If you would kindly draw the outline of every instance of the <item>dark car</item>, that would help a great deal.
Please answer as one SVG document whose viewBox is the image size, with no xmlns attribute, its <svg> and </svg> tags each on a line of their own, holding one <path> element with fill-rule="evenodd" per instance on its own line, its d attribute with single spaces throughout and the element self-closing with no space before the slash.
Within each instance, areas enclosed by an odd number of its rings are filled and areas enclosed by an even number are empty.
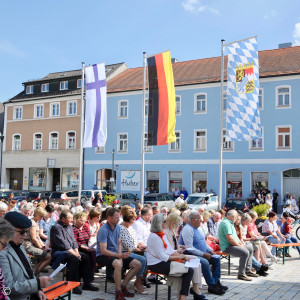
<svg viewBox="0 0 300 300">
<path fill-rule="evenodd" d="M 66 204 L 70 202 L 71 202 L 75 203 L 78 199 L 78 191 L 76 190 L 72 191 L 60 191 L 52 192 L 49 199 L 49 202 L 56 202 L 60 204 Z"/>
<path fill-rule="evenodd" d="M 35 201 L 48 200 L 49 203 L 49 199 L 51 192 L 49 191 L 30 191 L 27 196 L 27 200 L 28 202 Z"/>
<path fill-rule="evenodd" d="M 225 204 L 223 208 L 226 211 L 228 211 L 232 209 L 239 210 L 244 212 L 248 212 L 250 207 L 249 201 L 247 199 L 243 198 L 227 198 Z"/>
<path fill-rule="evenodd" d="M 13 191 L 14 197 L 14 199 L 18 201 L 27 200 L 27 199 L 29 192 L 27 191 Z"/>
<path fill-rule="evenodd" d="M 148 194 L 144 196 L 144 204 L 150 203 L 153 207 L 153 205 L 157 205 L 159 207 L 165 206 L 169 209 L 171 209 L 174 205 L 174 198 L 173 194 L 165 193 L 151 193 L 153 194 Z"/>
<path fill-rule="evenodd" d="M 13 191 L 1 191 L 0 194 L 0 199 L 3 199 L 8 200 L 10 195 L 12 192 Z"/>
<path fill-rule="evenodd" d="M 132 203 L 136 206 L 139 201 L 139 198 L 135 195 L 131 193 L 116 193 L 116 199 L 114 201 L 115 203 L 121 205 L 119 206 L 128 205 Z"/>
</svg>

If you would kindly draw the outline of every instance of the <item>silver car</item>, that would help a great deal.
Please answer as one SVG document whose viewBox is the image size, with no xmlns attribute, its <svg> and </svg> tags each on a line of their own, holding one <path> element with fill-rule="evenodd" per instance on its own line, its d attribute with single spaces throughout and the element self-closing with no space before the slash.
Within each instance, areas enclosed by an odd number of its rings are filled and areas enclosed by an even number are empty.
<svg viewBox="0 0 300 300">
<path fill-rule="evenodd" d="M 214 209 L 214 210 L 218 209 L 218 197 L 216 194 L 212 193 L 195 193 L 190 195 L 189 195 L 186 200 L 188 205 L 190 209 L 198 210 L 200 208 L 198 207 L 202 207 L 206 210 L 210 210 Z"/>
</svg>

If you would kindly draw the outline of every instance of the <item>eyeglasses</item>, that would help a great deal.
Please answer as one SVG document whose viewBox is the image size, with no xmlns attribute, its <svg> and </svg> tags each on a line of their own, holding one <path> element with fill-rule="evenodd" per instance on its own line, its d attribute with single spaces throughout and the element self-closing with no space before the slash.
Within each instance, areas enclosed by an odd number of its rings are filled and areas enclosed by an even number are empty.
<svg viewBox="0 0 300 300">
<path fill-rule="evenodd" d="M 28 233 L 28 230 L 22 230 L 20 231 L 15 229 L 16 232 L 20 233 L 20 235 L 25 235 L 23 234 Z"/>
<path fill-rule="evenodd" d="M 0 240 L 0 244 L 1 244 L 3 248 L 6 248 L 8 244 L 9 243 L 5 243 Z"/>
</svg>

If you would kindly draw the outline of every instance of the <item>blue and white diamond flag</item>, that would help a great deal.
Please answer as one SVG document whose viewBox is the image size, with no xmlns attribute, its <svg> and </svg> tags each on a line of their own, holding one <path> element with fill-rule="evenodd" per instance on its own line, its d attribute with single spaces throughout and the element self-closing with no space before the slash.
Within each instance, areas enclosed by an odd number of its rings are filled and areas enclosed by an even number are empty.
<svg viewBox="0 0 300 300">
<path fill-rule="evenodd" d="M 225 55 L 228 54 L 227 85 L 227 99 L 226 122 L 226 141 L 247 141 L 259 139 L 261 136 L 261 129 L 259 109 L 259 101 L 258 97 L 259 93 L 259 71 L 258 58 L 257 41 L 255 37 L 225 46 Z"/>
</svg>

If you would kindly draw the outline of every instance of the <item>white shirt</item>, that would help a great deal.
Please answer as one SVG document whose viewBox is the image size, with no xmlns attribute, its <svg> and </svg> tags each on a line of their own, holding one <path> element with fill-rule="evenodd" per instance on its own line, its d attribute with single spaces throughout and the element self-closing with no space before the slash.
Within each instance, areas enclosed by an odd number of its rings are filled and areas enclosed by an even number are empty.
<svg viewBox="0 0 300 300">
<path fill-rule="evenodd" d="M 175 201 L 175 205 L 179 204 L 183 204 L 184 202 L 184 200 L 182 198 L 178 197 Z"/>
<path fill-rule="evenodd" d="M 138 243 L 142 243 L 143 245 L 147 246 L 147 241 L 150 233 L 150 229 L 151 225 L 150 222 L 146 222 L 141 218 L 138 219 L 138 220 L 134 222 L 132 226 L 136 233 Z"/>
<path fill-rule="evenodd" d="M 159 263 L 163 261 L 166 262 L 168 261 L 170 255 L 176 252 L 171 246 L 168 240 L 164 234 L 163 238 L 164 240 L 167 245 L 167 249 L 164 248 L 163 242 L 159 236 L 155 233 L 151 232 L 148 238 L 147 245 L 146 257 L 147 259 L 147 265 L 154 265 Z"/>
</svg>

